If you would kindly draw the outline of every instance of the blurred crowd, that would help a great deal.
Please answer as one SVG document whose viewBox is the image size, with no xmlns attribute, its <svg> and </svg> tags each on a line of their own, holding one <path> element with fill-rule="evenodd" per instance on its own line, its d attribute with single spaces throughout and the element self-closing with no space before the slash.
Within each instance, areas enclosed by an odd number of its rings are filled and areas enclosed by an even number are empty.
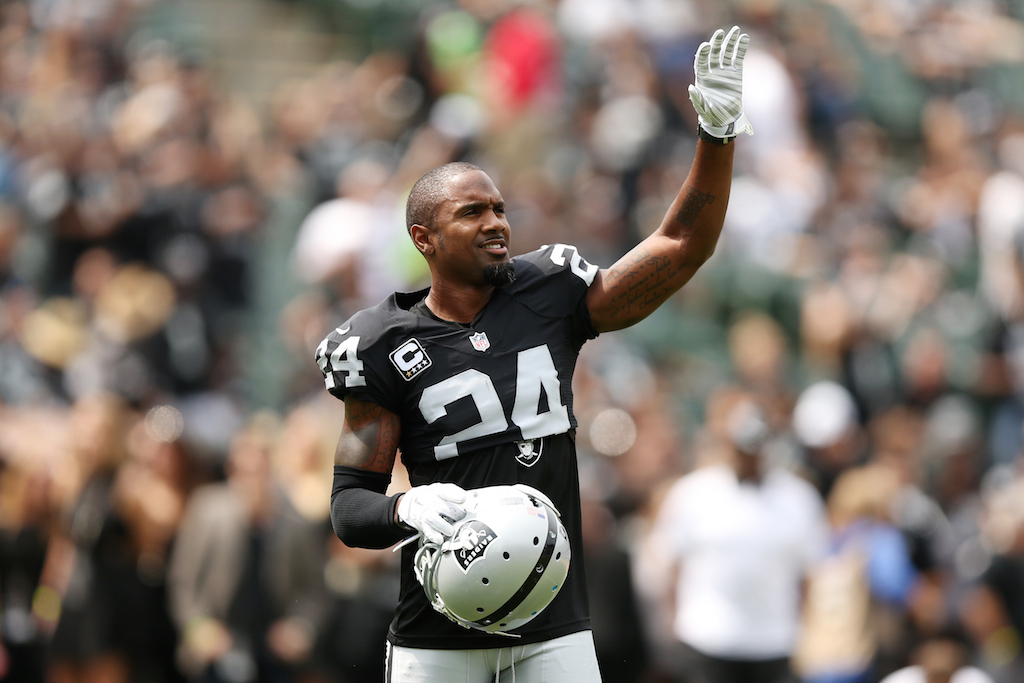
<svg viewBox="0 0 1024 683">
<path fill-rule="evenodd" d="M 794 665 L 805 680 L 871 683 L 906 665 L 972 664 L 999 683 L 1024 681 L 1024 3 L 1019 0 L 367 0 L 248 2 L 312 18 L 323 29 L 364 26 L 359 43 L 302 77 L 279 82 L 265 107 L 220 82 L 213 53 L 177 41 L 161 22 L 204 5 L 166 0 L 10 0 L 0 3 L 0 680 L 115 683 L 380 681 L 384 634 L 397 593 L 396 555 L 346 548 L 333 537 L 328 518 L 331 466 L 344 407 L 325 392 L 312 356 L 319 339 L 354 311 L 425 283 L 426 268 L 404 233 L 404 195 L 423 171 L 463 158 L 484 166 L 505 196 L 517 254 L 555 241 L 575 244 L 590 261 L 605 267 L 657 226 L 693 160 L 696 119 L 686 95 L 695 49 L 716 27 L 740 24 L 751 36 L 743 103 L 756 135 L 740 140 L 726 228 L 715 256 L 684 290 L 641 325 L 588 343 L 576 372 L 576 408 L 594 630 L 606 682 L 685 682 L 675 636 L 672 567 L 656 532 L 678 477 L 735 460 L 748 449 L 730 426 L 737 404 L 754 402 L 765 416 L 756 456 L 811 483 L 824 533 L 819 555 L 807 562 Z"/>
</svg>

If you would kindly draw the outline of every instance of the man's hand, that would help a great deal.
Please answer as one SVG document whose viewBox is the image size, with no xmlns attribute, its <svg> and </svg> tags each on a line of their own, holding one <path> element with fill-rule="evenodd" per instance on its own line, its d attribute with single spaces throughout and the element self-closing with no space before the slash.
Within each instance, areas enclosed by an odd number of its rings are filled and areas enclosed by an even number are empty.
<svg viewBox="0 0 1024 683">
<path fill-rule="evenodd" d="M 466 516 L 466 510 L 462 505 L 467 499 L 465 490 L 455 484 L 447 483 L 435 483 L 427 485 L 414 487 L 404 494 L 398 503 L 396 514 L 398 522 L 420 532 L 427 541 L 440 545 L 454 533 L 454 523 Z"/>
<path fill-rule="evenodd" d="M 698 116 L 699 124 L 707 133 L 716 138 L 731 138 L 740 133 L 754 134 L 752 128 L 742 111 L 742 66 L 749 42 L 749 35 L 740 33 L 739 26 L 734 26 L 727 35 L 722 29 L 716 30 L 709 42 L 702 43 L 697 50 L 694 61 L 695 84 L 689 86 L 689 96 Z"/>
</svg>

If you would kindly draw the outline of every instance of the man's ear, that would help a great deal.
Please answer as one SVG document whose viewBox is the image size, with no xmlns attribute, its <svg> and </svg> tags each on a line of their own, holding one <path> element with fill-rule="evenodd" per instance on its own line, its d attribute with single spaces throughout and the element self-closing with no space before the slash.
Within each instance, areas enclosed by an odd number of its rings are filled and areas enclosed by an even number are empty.
<svg viewBox="0 0 1024 683">
<path fill-rule="evenodd" d="M 423 225 L 415 224 L 410 227 L 410 235 L 417 250 L 425 256 L 433 254 L 435 247 L 433 241 L 433 231 Z"/>
</svg>

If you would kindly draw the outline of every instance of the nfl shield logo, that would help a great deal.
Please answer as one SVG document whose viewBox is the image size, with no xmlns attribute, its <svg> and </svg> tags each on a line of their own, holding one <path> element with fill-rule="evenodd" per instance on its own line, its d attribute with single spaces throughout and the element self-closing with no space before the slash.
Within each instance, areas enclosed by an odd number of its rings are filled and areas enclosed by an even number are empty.
<svg viewBox="0 0 1024 683">
<path fill-rule="evenodd" d="M 475 350 L 482 352 L 486 351 L 490 346 L 489 340 L 484 332 L 479 332 L 470 336 L 470 340 Z"/>
</svg>

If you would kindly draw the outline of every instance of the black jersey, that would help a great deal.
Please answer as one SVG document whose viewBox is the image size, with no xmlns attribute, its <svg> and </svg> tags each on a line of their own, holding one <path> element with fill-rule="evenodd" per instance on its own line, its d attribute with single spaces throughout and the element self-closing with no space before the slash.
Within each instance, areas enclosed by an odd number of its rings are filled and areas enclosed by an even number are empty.
<svg viewBox="0 0 1024 683">
<path fill-rule="evenodd" d="M 329 391 L 340 399 L 349 396 L 381 405 L 401 418 L 401 456 L 413 485 L 452 481 L 466 489 L 517 483 L 530 484 L 548 495 L 559 510 L 570 539 L 574 559 L 564 588 L 541 615 L 515 632 L 523 636 L 517 643 L 536 642 L 589 628 L 580 525 L 579 483 L 575 449 L 571 384 L 577 356 L 584 342 L 596 336 L 586 305 L 586 293 L 599 269 L 582 259 L 574 247 L 558 244 L 513 258 L 516 281 L 496 291 L 469 327 L 443 321 L 409 310 L 426 296 L 427 291 L 393 295 L 376 307 L 358 312 L 321 342 L 316 355 Z M 390 640 L 400 646 L 454 649 L 509 646 L 509 638 L 461 628 L 431 608 L 411 569 L 415 546 L 403 548 L 401 597 L 391 629 Z"/>
</svg>

